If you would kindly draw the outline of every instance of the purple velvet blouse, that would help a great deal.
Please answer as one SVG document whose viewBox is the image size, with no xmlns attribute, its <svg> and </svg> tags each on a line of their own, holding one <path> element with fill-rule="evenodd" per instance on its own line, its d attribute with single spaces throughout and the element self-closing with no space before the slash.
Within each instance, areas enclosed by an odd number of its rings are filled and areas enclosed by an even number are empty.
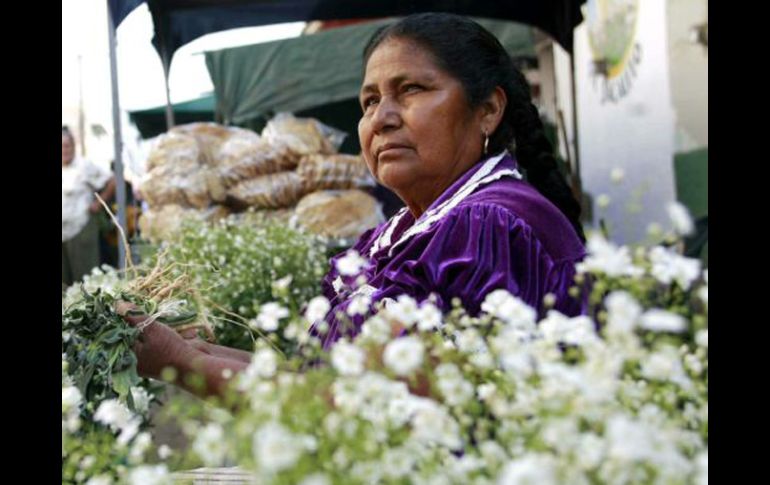
<svg viewBox="0 0 770 485">
<path fill-rule="evenodd" d="M 458 179 L 416 220 L 406 208 L 381 225 L 364 233 L 353 247 L 370 264 L 361 271 L 368 283 L 357 291 L 367 293 L 373 303 L 407 293 L 419 302 L 434 294 L 437 306 L 447 312 L 453 299 L 457 296 L 472 315 L 477 314 L 487 294 L 496 289 L 505 289 L 542 313 L 543 297 L 550 292 L 556 297 L 555 309 L 571 317 L 586 312 L 586 299 L 569 297 L 568 290 L 574 284 L 575 266 L 585 255 L 584 246 L 567 218 L 549 201 L 522 178 L 511 155 L 505 153 L 480 161 Z M 351 288 L 354 278 L 340 275 L 335 264 L 345 253 L 332 257 L 332 269 L 322 282 L 323 293 L 332 304 L 326 319 L 328 330 L 321 338 L 326 349 L 342 336 L 357 334 L 365 316 L 351 317 L 352 327 L 343 328 L 335 315 L 345 312 L 355 293 Z M 317 335 L 317 324 L 310 329 Z"/>
</svg>

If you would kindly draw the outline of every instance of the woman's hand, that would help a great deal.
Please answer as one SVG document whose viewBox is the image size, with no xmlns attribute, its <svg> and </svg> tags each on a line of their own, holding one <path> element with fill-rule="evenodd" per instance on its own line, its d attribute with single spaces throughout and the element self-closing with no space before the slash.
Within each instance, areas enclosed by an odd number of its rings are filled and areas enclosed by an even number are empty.
<svg viewBox="0 0 770 485">
<path fill-rule="evenodd" d="M 197 337 L 186 340 L 188 344 L 199 351 L 212 356 L 219 357 L 248 364 L 250 363 L 253 355 L 252 353 L 238 349 L 213 344 Z"/>
<path fill-rule="evenodd" d="M 188 344 L 186 340 L 171 328 L 158 322 L 152 322 L 143 327 L 141 334 L 137 340 L 133 349 L 137 358 L 137 372 L 144 377 L 159 378 L 163 370 L 168 367 L 177 368 L 187 368 L 200 351 Z M 133 326 L 143 325 L 149 317 L 145 315 L 129 315 L 128 311 L 135 307 L 131 303 L 119 302 L 116 309 L 129 324 Z"/>
<path fill-rule="evenodd" d="M 144 327 L 134 349 L 138 362 L 137 367 L 138 373 L 144 377 L 159 378 L 164 369 L 170 367 L 177 371 L 176 384 L 193 393 L 202 396 L 216 395 L 224 398 L 230 378 L 245 370 L 250 360 L 250 353 L 209 344 L 199 338 L 185 339 L 174 330 L 159 322 L 153 322 Z M 118 302 L 116 310 L 130 325 L 137 326 L 147 321 L 147 315 L 128 315 L 127 312 L 136 306 L 126 302 Z M 187 378 L 197 374 L 202 380 L 202 386 Z"/>
</svg>

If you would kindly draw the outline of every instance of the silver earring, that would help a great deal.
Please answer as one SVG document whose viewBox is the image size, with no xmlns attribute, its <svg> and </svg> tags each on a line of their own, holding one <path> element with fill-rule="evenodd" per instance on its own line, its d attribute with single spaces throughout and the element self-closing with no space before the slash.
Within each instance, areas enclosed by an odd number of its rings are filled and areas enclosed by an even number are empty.
<svg viewBox="0 0 770 485">
<path fill-rule="evenodd" d="M 484 155 L 486 155 L 488 154 L 488 150 L 489 138 L 487 131 L 485 129 L 484 134 L 485 138 L 484 142 L 483 151 Z"/>
</svg>

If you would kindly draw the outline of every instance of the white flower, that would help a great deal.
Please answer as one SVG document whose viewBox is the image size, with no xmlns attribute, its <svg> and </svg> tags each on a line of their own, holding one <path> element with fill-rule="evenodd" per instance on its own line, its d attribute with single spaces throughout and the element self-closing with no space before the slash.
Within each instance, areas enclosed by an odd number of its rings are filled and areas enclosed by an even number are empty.
<svg viewBox="0 0 770 485">
<path fill-rule="evenodd" d="M 691 354 L 687 354 L 684 359 L 685 366 L 692 372 L 697 375 L 703 371 L 703 365 L 700 360 L 696 355 Z"/>
<path fill-rule="evenodd" d="M 393 398 L 387 402 L 387 417 L 390 422 L 396 426 L 401 426 L 411 419 L 416 411 L 424 406 L 425 399 L 408 394 L 407 395 Z"/>
<path fill-rule="evenodd" d="M 343 448 L 338 448 L 332 456 L 332 463 L 338 468 L 343 469 L 349 465 L 350 461 L 347 454 Z"/>
<path fill-rule="evenodd" d="M 403 376 L 409 375 L 422 364 L 424 351 L 424 345 L 417 337 L 411 336 L 396 339 L 387 344 L 383 354 L 383 360 L 386 366 L 398 375 Z"/>
<path fill-rule="evenodd" d="M 407 328 L 411 328 L 418 319 L 419 311 L 417 303 L 414 299 L 407 295 L 399 295 L 395 301 L 389 301 L 385 308 L 385 314 L 389 319 L 397 321 Z"/>
<path fill-rule="evenodd" d="M 337 379 L 331 386 L 335 406 L 347 414 L 352 414 L 358 412 L 364 401 L 364 397 L 360 394 L 356 381 L 349 379 Z"/>
<path fill-rule="evenodd" d="M 692 384 L 686 375 L 677 349 L 668 345 L 649 355 L 641 364 L 641 374 L 648 379 L 662 381 L 671 381 L 685 388 L 689 388 Z"/>
<path fill-rule="evenodd" d="M 378 316 L 373 316 L 364 323 L 361 328 L 361 333 L 358 338 L 364 341 L 380 344 L 384 344 L 390 340 L 391 330 L 390 324 L 384 319 Z"/>
<path fill-rule="evenodd" d="M 624 291 L 614 291 L 606 297 L 604 302 L 608 313 L 607 328 L 608 333 L 615 335 L 629 333 L 633 331 L 642 312 L 642 308 L 634 298 L 628 293 Z"/>
<path fill-rule="evenodd" d="M 392 401 L 406 398 L 409 394 L 405 383 L 391 380 L 381 374 L 373 372 L 368 372 L 358 379 L 354 379 L 349 388 L 355 397 L 348 397 L 348 401 L 352 406 L 353 411 L 357 410 L 360 416 L 373 424 L 376 430 L 384 428 L 389 418 L 388 413 L 389 405 Z"/>
<path fill-rule="evenodd" d="M 596 202 L 598 207 L 602 209 L 607 208 L 609 205 L 611 201 L 610 197 L 606 194 L 601 194 L 597 197 Z"/>
<path fill-rule="evenodd" d="M 698 297 L 702 300 L 704 304 L 708 305 L 708 286 L 706 285 L 698 289 L 697 294 Z"/>
<path fill-rule="evenodd" d="M 305 315 L 306 320 L 311 324 L 324 318 L 330 309 L 330 304 L 327 298 L 320 296 L 316 296 L 308 303 Z"/>
<path fill-rule="evenodd" d="M 708 452 L 706 451 L 699 454 L 696 459 L 696 485 L 708 485 Z"/>
<path fill-rule="evenodd" d="M 227 449 L 224 438 L 224 431 L 221 426 L 215 423 L 210 423 L 196 433 L 195 439 L 192 445 L 192 449 L 203 461 L 206 466 L 214 467 L 221 466 L 226 454 Z"/>
<path fill-rule="evenodd" d="M 449 377 L 439 378 L 437 384 L 439 390 L 444 397 L 447 405 L 454 406 L 461 406 L 471 399 L 474 395 L 474 389 L 472 384 L 458 375 Z"/>
<path fill-rule="evenodd" d="M 311 435 L 298 435 L 298 441 L 303 449 L 309 452 L 313 452 L 317 451 L 318 445 L 318 439 Z"/>
<path fill-rule="evenodd" d="M 358 274 L 367 264 L 367 260 L 361 257 L 357 251 L 353 250 L 349 250 L 345 255 L 336 261 L 336 266 L 339 273 L 345 276 L 353 276 Z"/>
<path fill-rule="evenodd" d="M 253 354 L 251 362 L 246 371 L 247 375 L 262 378 L 270 378 L 274 376 L 277 369 L 277 357 L 275 353 L 272 349 L 265 348 L 257 351 Z"/>
<path fill-rule="evenodd" d="M 499 356 L 515 352 L 524 346 L 534 338 L 536 337 L 536 329 L 534 322 L 531 329 L 525 331 L 521 329 L 512 327 L 507 325 L 500 329 L 498 334 L 490 337 L 489 342 L 492 351 Z"/>
<path fill-rule="evenodd" d="M 480 349 L 469 357 L 469 362 L 474 366 L 480 369 L 492 369 L 495 365 L 495 360 L 489 350 L 485 345 L 484 347 Z"/>
<path fill-rule="evenodd" d="M 92 455 L 88 455 L 82 459 L 78 467 L 82 470 L 87 470 L 91 468 L 95 463 L 97 458 Z"/>
<path fill-rule="evenodd" d="M 339 431 L 343 423 L 343 417 L 339 414 L 332 411 L 324 417 L 321 424 L 325 432 L 330 435 L 336 435 Z"/>
<path fill-rule="evenodd" d="M 588 256 L 581 262 L 575 265 L 579 273 L 590 272 L 595 272 L 604 273 L 611 277 L 624 276 L 641 276 L 644 272 L 642 269 L 632 264 L 628 246 L 617 247 L 614 243 L 607 241 L 600 233 L 593 233 L 589 235 L 587 244 Z"/>
<path fill-rule="evenodd" d="M 351 483 L 359 483 L 374 484 L 383 482 L 384 467 L 379 462 L 369 461 L 354 461 L 350 467 L 350 470 L 346 478 L 350 479 Z M 339 458 L 336 453 L 333 457 L 334 463 L 337 467 L 342 469 L 346 468 L 350 459 L 345 455 L 340 453 Z M 366 443 L 372 443 L 371 441 Z"/>
<path fill-rule="evenodd" d="M 349 316 L 353 317 L 357 315 L 365 315 L 369 310 L 371 303 L 371 298 L 366 295 L 357 295 L 353 297 L 346 310 L 346 312 Z"/>
<path fill-rule="evenodd" d="M 539 364 L 538 369 L 541 379 L 541 388 L 539 392 L 552 399 L 555 397 L 564 398 L 569 398 L 574 395 L 578 394 L 585 395 L 591 391 L 591 382 L 588 375 L 582 368 L 568 365 L 561 362 L 543 362 Z"/>
<path fill-rule="evenodd" d="M 126 446 L 136 435 L 139 431 L 139 427 L 141 423 L 141 419 L 137 417 L 130 421 L 122 428 L 117 440 L 118 446 Z"/>
<path fill-rule="evenodd" d="M 74 386 L 62 387 L 62 413 L 64 414 L 69 413 L 72 409 L 77 409 L 81 401 L 82 396 L 78 388 Z"/>
<path fill-rule="evenodd" d="M 132 463 L 136 463 L 140 462 L 142 458 L 152 444 L 151 435 L 147 432 L 142 432 L 137 435 L 134 441 L 130 451 L 129 458 Z"/>
<path fill-rule="evenodd" d="M 660 246 L 656 246 L 650 250 L 650 260 L 652 264 L 651 273 L 659 282 L 669 285 L 672 281 L 676 281 L 683 289 L 687 290 L 698 277 L 700 273 L 701 264 L 700 260 L 686 257 L 680 255 L 675 252 Z"/>
<path fill-rule="evenodd" d="M 275 422 L 269 422 L 261 427 L 254 435 L 253 444 L 254 457 L 260 468 L 270 473 L 278 472 L 292 467 L 300 457 L 303 450 L 300 445 L 296 436 L 279 423 Z"/>
<path fill-rule="evenodd" d="M 502 464 L 508 457 L 508 456 L 503 447 L 495 441 L 489 440 L 482 442 L 479 446 L 479 451 L 481 455 L 487 463 L 490 468 L 497 468 L 497 465 Z"/>
<path fill-rule="evenodd" d="M 485 464 L 479 457 L 467 454 L 459 458 L 454 458 L 447 464 L 451 474 L 462 480 L 468 479 L 468 475 L 483 468 Z"/>
<path fill-rule="evenodd" d="M 133 415 L 128 408 L 116 399 L 110 399 L 102 402 L 93 416 L 95 420 L 109 426 L 115 430 L 126 428 L 133 419 Z"/>
<path fill-rule="evenodd" d="M 331 481 L 326 475 L 319 473 L 315 473 L 305 477 L 298 485 L 331 485 Z"/>
<path fill-rule="evenodd" d="M 486 383 L 480 384 L 477 388 L 477 394 L 479 398 L 483 401 L 485 401 L 492 397 L 497 391 L 496 385 L 492 383 Z"/>
<path fill-rule="evenodd" d="M 130 391 L 132 395 L 135 411 L 141 414 L 145 414 L 149 410 L 149 406 L 151 398 L 150 394 L 142 387 L 132 387 Z"/>
<path fill-rule="evenodd" d="M 279 292 L 279 293 L 288 289 L 293 279 L 293 277 L 291 274 L 284 277 L 273 282 L 273 290 Z"/>
<path fill-rule="evenodd" d="M 70 412 L 66 417 L 62 416 L 62 425 L 63 435 L 65 430 L 71 433 L 75 433 L 79 429 L 81 425 L 81 421 L 79 417 L 79 413 L 74 408 Z"/>
<path fill-rule="evenodd" d="M 572 345 L 584 345 L 596 341 L 597 337 L 593 323 L 587 316 L 581 316 L 570 318 L 554 310 L 550 310 L 545 319 L 540 322 L 540 329 L 546 340 L 554 342 L 559 342 Z"/>
<path fill-rule="evenodd" d="M 565 454 L 575 447 L 579 433 L 578 428 L 578 424 L 575 419 L 568 417 L 564 418 L 553 418 L 546 422 L 540 432 L 541 440 L 556 452 Z"/>
<path fill-rule="evenodd" d="M 359 347 L 342 340 L 335 344 L 331 350 L 331 361 L 334 368 L 340 375 L 351 376 L 359 375 L 364 371 L 365 352 Z"/>
<path fill-rule="evenodd" d="M 512 376 L 524 378 L 528 377 L 535 371 L 535 360 L 528 350 L 521 348 L 511 348 L 510 350 L 506 349 L 499 357 L 501 366 Z"/>
<path fill-rule="evenodd" d="M 704 329 L 697 332 L 695 338 L 697 345 L 701 347 L 708 348 L 708 329 Z"/>
<path fill-rule="evenodd" d="M 280 320 L 289 316 L 289 311 L 278 303 L 270 302 L 261 306 L 259 315 L 257 316 L 256 321 L 258 328 L 267 331 L 274 331 L 278 329 L 279 323 Z"/>
<path fill-rule="evenodd" d="M 101 474 L 90 478 L 84 485 L 112 485 L 113 481 L 111 477 L 105 474 Z"/>
<path fill-rule="evenodd" d="M 584 470 L 589 470 L 600 465 L 604 455 L 605 449 L 605 443 L 600 437 L 593 433 L 589 432 L 581 435 L 576 448 L 576 456 L 579 466 Z"/>
<path fill-rule="evenodd" d="M 442 314 L 438 307 L 427 301 L 422 303 L 417 313 L 417 328 L 421 331 L 430 331 L 442 327 Z"/>
<path fill-rule="evenodd" d="M 657 332 L 666 332 L 679 333 L 684 332 L 687 328 L 687 321 L 680 315 L 661 309 L 650 309 L 643 314 L 640 319 L 640 326 L 645 329 Z"/>
<path fill-rule="evenodd" d="M 556 464 L 554 458 L 550 456 L 542 454 L 526 454 L 520 458 L 509 462 L 504 468 L 498 478 L 497 485 L 554 485 L 558 483 L 556 473 Z"/>
<path fill-rule="evenodd" d="M 172 480 L 167 468 L 163 463 L 159 465 L 143 465 L 135 468 L 130 471 L 128 481 L 130 485 L 172 485 Z"/>
<path fill-rule="evenodd" d="M 623 463 L 653 459 L 655 452 L 655 429 L 644 423 L 633 420 L 623 414 L 619 414 L 609 418 L 606 427 L 605 436 L 609 446 L 608 451 L 609 458 L 618 460 Z"/>
<path fill-rule="evenodd" d="M 435 371 L 436 376 L 440 378 L 450 378 L 461 377 L 461 373 L 459 369 L 456 364 L 450 363 L 443 363 L 438 366 Z"/>
<path fill-rule="evenodd" d="M 536 311 L 525 303 L 520 299 L 512 295 L 507 290 L 499 289 L 491 292 L 486 296 L 481 306 L 481 310 L 505 322 L 510 326 L 516 328 L 520 328 L 528 331 L 535 328 L 535 323 L 537 315 Z"/>
<path fill-rule="evenodd" d="M 619 167 L 616 167 L 611 170 L 610 177 L 611 181 L 615 183 L 619 183 L 624 179 L 625 173 L 623 169 Z"/>
<path fill-rule="evenodd" d="M 438 405 L 432 404 L 417 410 L 412 420 L 412 436 L 416 441 L 427 444 L 433 443 L 445 446 L 452 450 L 456 450 L 462 448 L 462 441 L 460 437 L 460 428 L 456 421 L 447 413 L 446 409 Z"/>
<path fill-rule="evenodd" d="M 403 448 L 391 448 L 384 451 L 381 462 L 386 476 L 392 479 L 396 479 L 408 476 L 415 462 L 415 458 L 411 451 Z"/>
<path fill-rule="evenodd" d="M 173 453 L 171 449 L 168 445 L 162 444 L 158 449 L 158 455 L 161 460 L 165 460 L 170 457 Z"/>
<path fill-rule="evenodd" d="M 694 224 L 687 208 L 679 202 L 670 202 L 667 206 L 667 212 L 677 234 L 685 236 L 693 233 L 694 229 Z"/>
<path fill-rule="evenodd" d="M 456 340 L 457 348 L 462 352 L 467 353 L 471 353 L 483 350 L 485 350 L 485 342 L 477 330 L 470 328 L 456 334 Z"/>
</svg>

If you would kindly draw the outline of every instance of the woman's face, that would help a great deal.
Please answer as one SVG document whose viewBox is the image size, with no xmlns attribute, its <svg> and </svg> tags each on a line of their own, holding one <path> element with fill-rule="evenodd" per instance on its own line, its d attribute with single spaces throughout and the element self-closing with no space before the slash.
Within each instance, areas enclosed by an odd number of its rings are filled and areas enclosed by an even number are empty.
<svg viewBox="0 0 770 485">
<path fill-rule="evenodd" d="M 64 166 L 69 164 L 73 160 L 74 156 L 74 145 L 71 137 L 66 135 L 62 135 L 62 165 Z"/>
<path fill-rule="evenodd" d="M 359 134 L 363 155 L 372 174 L 380 183 L 394 191 L 412 210 L 421 213 L 447 188 L 482 156 L 481 109 L 471 110 L 461 83 L 439 68 L 429 52 L 413 41 L 395 38 L 384 41 L 371 55 L 367 63 L 360 99 L 364 113 L 359 123 Z"/>
</svg>

